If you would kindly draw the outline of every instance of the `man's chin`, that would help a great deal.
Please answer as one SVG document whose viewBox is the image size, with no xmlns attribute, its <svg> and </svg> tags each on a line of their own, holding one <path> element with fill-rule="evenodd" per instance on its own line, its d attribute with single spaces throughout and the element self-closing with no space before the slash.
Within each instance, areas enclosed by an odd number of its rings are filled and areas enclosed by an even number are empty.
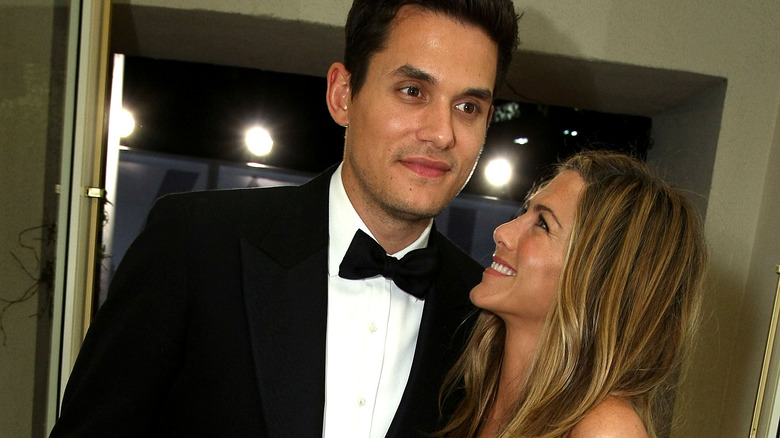
<svg viewBox="0 0 780 438">
<path fill-rule="evenodd" d="M 421 202 L 416 204 L 405 204 L 392 209 L 391 214 L 397 218 L 405 221 L 414 222 L 428 220 L 436 216 L 446 207 L 447 203 L 443 203 L 439 201 L 426 203 Z"/>
</svg>

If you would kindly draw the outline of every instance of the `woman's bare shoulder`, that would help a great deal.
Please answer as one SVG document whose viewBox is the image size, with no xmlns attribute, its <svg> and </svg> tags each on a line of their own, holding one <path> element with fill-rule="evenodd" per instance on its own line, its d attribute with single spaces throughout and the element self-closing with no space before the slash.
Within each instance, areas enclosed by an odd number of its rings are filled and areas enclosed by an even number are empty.
<svg viewBox="0 0 780 438">
<path fill-rule="evenodd" d="M 627 399 L 619 397 L 611 396 L 591 410 L 572 430 L 570 438 L 647 438 L 648 436 L 645 426 L 641 419 Z"/>
</svg>

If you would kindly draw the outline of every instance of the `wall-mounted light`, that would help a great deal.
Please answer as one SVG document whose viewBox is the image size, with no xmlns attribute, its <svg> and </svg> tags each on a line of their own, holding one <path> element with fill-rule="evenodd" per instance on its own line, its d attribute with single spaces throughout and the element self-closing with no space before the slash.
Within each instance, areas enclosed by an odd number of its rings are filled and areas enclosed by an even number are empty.
<svg viewBox="0 0 780 438">
<path fill-rule="evenodd" d="M 120 138 L 129 136 L 134 131 L 135 123 L 133 115 L 127 109 L 122 109 L 116 116 L 112 117 L 110 122 L 112 129 L 116 129 L 117 135 Z"/>
<path fill-rule="evenodd" d="M 485 169 L 485 177 L 490 184 L 497 187 L 504 186 L 511 179 L 512 171 L 512 167 L 506 159 L 494 159 L 488 163 Z"/>
<path fill-rule="evenodd" d="M 246 144 L 251 153 L 257 156 L 265 156 L 271 152 L 273 145 L 273 141 L 269 133 L 266 129 L 259 127 L 255 127 L 250 129 L 246 132 L 245 139 Z"/>
</svg>

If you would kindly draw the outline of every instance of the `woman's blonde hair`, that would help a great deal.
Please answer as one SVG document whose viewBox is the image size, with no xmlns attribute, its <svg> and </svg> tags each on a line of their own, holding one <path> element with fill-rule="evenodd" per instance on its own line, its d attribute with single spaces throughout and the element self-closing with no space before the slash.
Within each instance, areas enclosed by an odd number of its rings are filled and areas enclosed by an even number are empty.
<svg viewBox="0 0 780 438">
<path fill-rule="evenodd" d="M 707 257 L 701 222 L 695 209 L 687 198 L 651 173 L 643 163 L 622 154 L 589 151 L 577 154 L 559 165 L 558 172 L 569 170 L 577 172 L 585 182 L 578 205 L 556 299 L 548 315 L 533 363 L 521 390 L 521 397 L 503 423 L 499 437 L 564 437 L 594 407 L 611 395 L 623 396 L 630 401 L 644 422 L 650 436 L 655 437 L 669 392 L 675 386 L 698 323 L 702 281 Z M 504 324 L 495 314 L 482 310 L 465 350 L 448 377 L 442 393 L 462 392 L 464 396 L 440 436 L 473 438 L 490 411 L 497 390 L 504 345 Z"/>
</svg>

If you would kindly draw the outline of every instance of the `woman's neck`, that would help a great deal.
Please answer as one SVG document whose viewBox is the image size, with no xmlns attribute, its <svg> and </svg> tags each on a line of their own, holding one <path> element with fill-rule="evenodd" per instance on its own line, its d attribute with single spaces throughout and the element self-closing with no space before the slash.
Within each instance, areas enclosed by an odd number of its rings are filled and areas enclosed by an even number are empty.
<svg viewBox="0 0 780 438">
<path fill-rule="evenodd" d="M 517 403 L 524 389 L 527 374 L 534 357 L 535 350 L 538 342 L 540 330 L 526 326 L 521 329 L 511 327 L 507 324 L 504 350 L 496 397 L 487 418 L 480 429 L 479 438 L 495 438 L 507 420 Z"/>
</svg>

